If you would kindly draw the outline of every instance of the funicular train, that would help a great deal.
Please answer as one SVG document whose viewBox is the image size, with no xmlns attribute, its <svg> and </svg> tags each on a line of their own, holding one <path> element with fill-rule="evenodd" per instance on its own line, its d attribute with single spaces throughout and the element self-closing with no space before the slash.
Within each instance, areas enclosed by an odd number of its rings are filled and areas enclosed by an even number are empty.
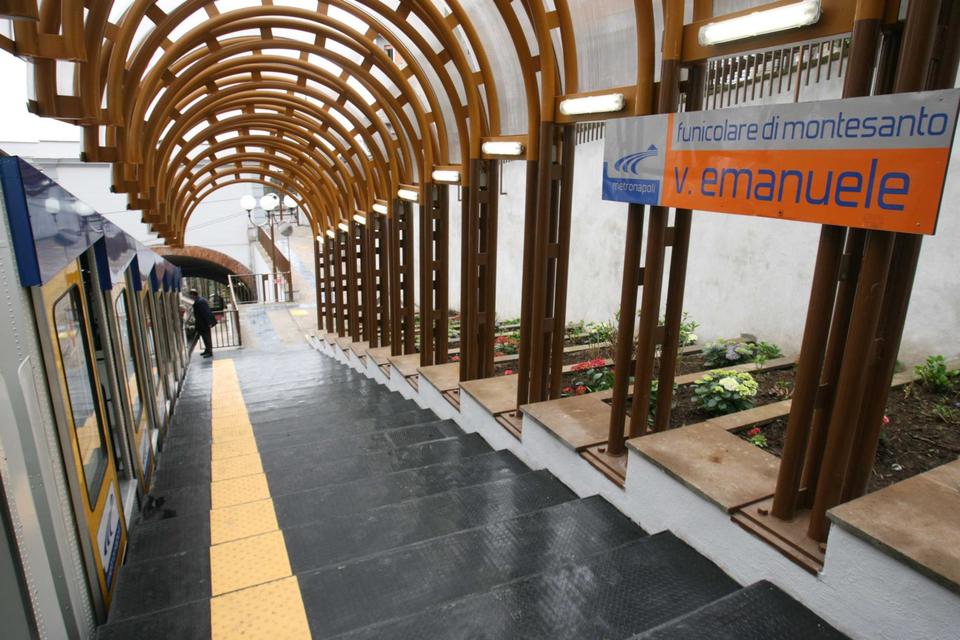
<svg viewBox="0 0 960 640">
<path fill-rule="evenodd" d="M 17 570 L 0 574 L 2 593 L 19 593 L 22 600 L 2 609 L 24 612 L 25 620 L 7 619 L 9 637 L 18 637 L 20 623 L 29 635 L 85 637 L 106 617 L 127 541 L 128 529 L 148 492 L 188 362 L 190 345 L 183 330 L 180 270 L 109 222 L 24 160 L 0 156 L 0 202 L 5 210 L 0 217 L 0 280 L 8 318 L 0 323 L 0 482 L 0 502 L 5 532 L 0 559 Z"/>
</svg>

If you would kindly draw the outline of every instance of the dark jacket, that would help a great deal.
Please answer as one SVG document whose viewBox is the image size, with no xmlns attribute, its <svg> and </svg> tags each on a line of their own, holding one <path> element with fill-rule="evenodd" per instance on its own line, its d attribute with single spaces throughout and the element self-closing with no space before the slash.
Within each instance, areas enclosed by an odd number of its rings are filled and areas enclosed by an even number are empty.
<svg viewBox="0 0 960 640">
<path fill-rule="evenodd" d="M 216 325 L 217 321 L 206 299 L 199 295 L 194 302 L 193 308 L 196 326 L 198 330 L 207 329 Z"/>
</svg>

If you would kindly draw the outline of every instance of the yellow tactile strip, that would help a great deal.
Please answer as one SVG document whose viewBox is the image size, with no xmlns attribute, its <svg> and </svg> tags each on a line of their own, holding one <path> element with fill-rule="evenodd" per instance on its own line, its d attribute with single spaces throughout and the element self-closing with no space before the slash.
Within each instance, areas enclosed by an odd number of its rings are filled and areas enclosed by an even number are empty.
<svg viewBox="0 0 960 640">
<path fill-rule="evenodd" d="M 211 599 L 210 608 L 211 635 L 215 640 L 237 638 L 290 639 L 311 637 L 298 582 L 292 573 L 283 535 L 280 530 L 233 360 L 226 359 L 213 362 L 211 475 L 210 550 Z"/>
<path fill-rule="evenodd" d="M 211 627 L 215 630 L 214 637 L 273 640 L 289 638 L 310 638 L 310 633 L 296 576 L 278 580 L 214 598 L 211 602 Z"/>
</svg>

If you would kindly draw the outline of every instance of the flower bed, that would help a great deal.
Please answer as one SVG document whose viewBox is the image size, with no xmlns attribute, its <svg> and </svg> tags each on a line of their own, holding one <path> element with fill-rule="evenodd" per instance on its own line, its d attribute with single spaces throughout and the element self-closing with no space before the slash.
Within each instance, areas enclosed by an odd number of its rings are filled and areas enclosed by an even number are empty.
<svg viewBox="0 0 960 640">
<path fill-rule="evenodd" d="M 871 492 L 957 459 L 960 454 L 960 383 L 945 389 L 932 388 L 921 383 L 913 383 L 891 390 L 887 403 L 885 419 L 873 470 L 867 491 Z M 777 456 L 781 456 L 788 418 L 785 416 L 766 424 L 736 433 L 742 438 L 750 441 Z"/>
<path fill-rule="evenodd" d="M 746 371 L 756 383 L 756 393 L 749 397 L 749 405 L 731 407 L 732 411 L 723 411 L 719 408 L 709 409 L 706 404 L 698 401 L 697 384 L 679 385 L 675 391 L 670 424 L 671 428 L 702 422 L 716 416 L 735 411 L 761 406 L 789 398 L 792 392 L 795 372 L 793 367 L 754 372 Z M 709 380 L 708 383 L 717 383 L 717 380 Z M 711 377 L 716 378 L 716 373 L 710 373 Z"/>
</svg>

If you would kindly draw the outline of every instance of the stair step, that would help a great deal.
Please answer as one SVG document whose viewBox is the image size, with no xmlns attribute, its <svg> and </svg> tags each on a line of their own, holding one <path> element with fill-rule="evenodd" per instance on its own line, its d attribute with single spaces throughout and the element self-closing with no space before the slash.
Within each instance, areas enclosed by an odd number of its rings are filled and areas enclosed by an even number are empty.
<svg viewBox="0 0 960 640">
<path fill-rule="evenodd" d="M 331 434 L 316 427 L 274 434 L 256 436 L 258 451 L 262 453 L 285 447 L 316 446 L 337 447 L 347 451 L 372 451 L 378 448 L 393 448 L 425 441 L 453 436 L 463 432 L 453 420 L 433 420 L 394 428 L 347 435 Z M 178 464 L 199 464 L 209 460 L 211 455 L 211 444 L 208 437 L 206 443 L 200 440 L 168 442 L 164 449 L 165 459 L 162 463 L 166 466 L 174 466 Z"/>
<path fill-rule="evenodd" d="M 160 463 L 151 493 L 159 495 L 166 491 L 192 485 L 209 485 L 211 480 L 211 468 L 209 452 L 205 456 L 199 448 L 184 459 L 174 461 L 170 463 Z M 272 481 L 270 489 L 272 493 L 281 493 L 280 483 L 310 482 L 311 477 L 320 475 L 320 469 L 315 469 L 310 460 L 295 460 L 299 450 L 303 451 L 310 448 L 298 447 L 289 447 L 281 449 L 275 449 L 259 455 L 265 470 L 271 459 L 280 460 L 289 456 L 291 465 L 308 466 L 309 474 L 292 477 L 295 473 L 292 466 L 290 472 L 284 472 L 284 477 L 277 480 L 276 489 Z M 414 449 L 410 453 L 412 457 L 417 453 L 415 449 L 418 445 L 408 445 Z M 483 439 L 475 440 L 475 447 L 479 447 Z M 255 434 L 261 426 L 257 425 L 253 427 Z M 305 485 L 300 485 L 300 490 L 310 488 Z M 337 451 L 330 453 L 336 459 Z M 442 451 L 442 445 L 434 448 Z M 322 462 L 324 456 L 320 455 L 318 459 Z M 259 437 L 255 435 L 257 439 L 259 453 Z M 482 451 L 490 451 L 488 446 Z M 363 455 L 354 455 L 360 459 Z M 415 464 L 412 459 L 408 464 Z M 430 461 L 423 464 L 432 464 Z"/>
<path fill-rule="evenodd" d="M 532 471 L 509 451 L 496 451 L 467 458 L 462 461 L 438 464 L 360 480 L 350 483 L 279 496 L 273 500 L 278 519 L 285 527 L 314 521 L 318 513 L 331 517 L 356 513 L 380 506 L 441 493 L 449 490 L 512 478 Z"/>
<path fill-rule="evenodd" d="M 616 547 L 642 536 L 643 532 L 599 496 L 566 503 L 479 528 L 460 532 L 374 556 L 299 575 L 298 580 L 312 630 L 316 637 L 325 637 L 417 611 L 488 589 L 524 576 L 585 558 L 609 548 Z"/>
<path fill-rule="evenodd" d="M 546 471 L 537 471 L 504 480 L 462 488 L 418 499 L 385 506 L 350 515 L 333 517 L 318 513 L 313 522 L 290 527 L 281 522 L 293 572 L 297 574 L 335 563 L 383 552 L 461 531 L 510 519 L 577 499 L 576 495 Z"/>
<path fill-rule="evenodd" d="M 497 587 L 396 619 L 388 620 L 343 634 L 337 638 L 392 640 L 427 638 L 494 640 L 504 638 L 544 639 L 625 638 L 699 608 L 738 589 L 738 585 L 711 562 L 669 532 L 664 532 L 594 554 L 577 562 L 568 563 Z M 700 638 L 713 638 L 709 633 Z"/>
<path fill-rule="evenodd" d="M 760 581 L 706 605 L 686 615 L 635 636 L 633 640 L 698 640 L 709 637 L 713 640 L 843 640 L 847 637 L 774 585 L 766 581 Z"/>
<path fill-rule="evenodd" d="M 195 498 L 190 502 L 199 508 L 186 511 L 176 509 L 177 504 L 165 498 L 157 513 L 144 515 L 136 521 L 129 534 L 128 555 L 139 561 L 184 550 L 192 546 L 191 540 L 200 545 L 206 544 L 209 539 L 209 495 L 202 506 Z M 437 441 L 449 437 L 443 431 L 460 431 L 452 421 L 439 421 L 400 430 L 405 433 L 399 438 L 401 443 L 418 438 L 423 442 Z M 365 438 L 371 441 L 368 453 L 375 453 L 374 445 L 380 445 L 381 450 L 397 449 L 387 434 L 373 434 L 354 438 L 347 442 L 352 444 Z M 344 441 L 333 441 L 330 447 L 322 451 L 323 456 L 317 454 L 317 460 L 326 459 L 346 458 L 348 453 L 355 453 L 359 450 L 355 445 L 348 450 L 340 444 Z M 208 494 L 208 490 L 201 487 L 191 487 L 194 491 Z"/>
<path fill-rule="evenodd" d="M 261 455 L 264 472 L 268 475 L 271 495 L 275 498 L 286 494 L 351 482 L 364 478 L 390 474 L 409 469 L 458 461 L 492 451 L 488 444 L 477 434 L 465 434 L 458 436 L 373 453 L 326 461 L 322 455 L 315 455 L 309 449 L 287 448 Z"/>
</svg>

